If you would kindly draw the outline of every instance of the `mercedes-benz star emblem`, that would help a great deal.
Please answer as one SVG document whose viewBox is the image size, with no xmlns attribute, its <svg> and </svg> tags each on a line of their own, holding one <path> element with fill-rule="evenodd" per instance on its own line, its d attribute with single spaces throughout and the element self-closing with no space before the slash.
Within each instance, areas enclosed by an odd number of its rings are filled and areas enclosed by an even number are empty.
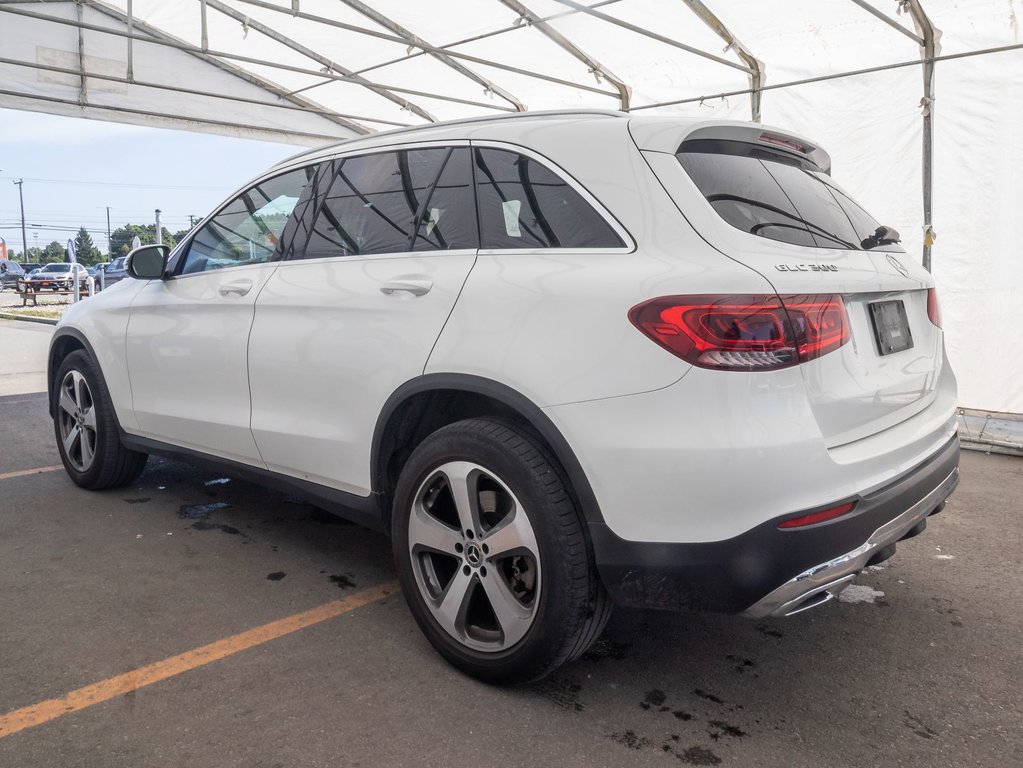
<svg viewBox="0 0 1023 768">
<path fill-rule="evenodd" d="M 897 259 L 893 255 L 888 254 L 887 259 L 892 266 L 903 276 L 908 276 L 909 273 L 907 268 Z"/>
</svg>

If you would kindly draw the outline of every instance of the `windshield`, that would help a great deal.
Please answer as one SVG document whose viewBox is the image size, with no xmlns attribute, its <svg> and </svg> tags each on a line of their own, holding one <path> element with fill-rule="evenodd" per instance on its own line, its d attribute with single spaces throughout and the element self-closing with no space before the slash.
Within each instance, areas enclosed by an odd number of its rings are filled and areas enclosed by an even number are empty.
<svg viewBox="0 0 1023 768">
<path fill-rule="evenodd" d="M 70 271 L 70 264 L 48 264 L 40 271 L 48 273 L 59 273 L 66 272 Z"/>
<path fill-rule="evenodd" d="M 849 249 L 866 249 L 879 223 L 845 193 L 817 166 L 806 158 L 764 146 L 729 140 L 698 139 L 682 143 L 676 155 L 686 171 L 714 209 L 726 222 L 745 232 L 770 239 L 810 247 Z M 898 245 L 883 245 L 878 250 L 903 251 Z"/>
</svg>

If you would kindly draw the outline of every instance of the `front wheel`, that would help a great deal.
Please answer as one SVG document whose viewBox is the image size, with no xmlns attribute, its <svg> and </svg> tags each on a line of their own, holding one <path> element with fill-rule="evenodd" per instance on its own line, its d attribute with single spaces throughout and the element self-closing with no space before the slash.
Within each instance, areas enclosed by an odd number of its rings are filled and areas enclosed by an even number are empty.
<svg viewBox="0 0 1023 768">
<path fill-rule="evenodd" d="M 584 652 L 599 635 L 610 615 L 611 601 L 597 576 L 580 516 L 554 463 L 533 439 L 515 427 L 485 420 L 466 420 L 437 431 L 416 448 L 402 472 L 395 495 L 392 526 L 394 556 L 405 599 L 426 637 L 449 662 L 469 675 L 491 683 L 519 683 L 537 679 Z"/>
<path fill-rule="evenodd" d="M 56 441 L 65 469 L 73 481 L 81 487 L 97 490 L 122 486 L 132 481 L 140 475 L 148 458 L 147 454 L 128 450 L 121 444 L 112 402 L 104 381 L 91 357 L 82 349 L 67 355 L 58 369 L 52 407 Z"/>
</svg>

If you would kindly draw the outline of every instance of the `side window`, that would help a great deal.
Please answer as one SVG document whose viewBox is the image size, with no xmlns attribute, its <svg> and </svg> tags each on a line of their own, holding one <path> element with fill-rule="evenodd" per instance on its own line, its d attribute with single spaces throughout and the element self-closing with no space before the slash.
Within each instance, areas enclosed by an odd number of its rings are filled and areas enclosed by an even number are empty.
<svg viewBox="0 0 1023 768">
<path fill-rule="evenodd" d="M 469 149 L 449 147 L 405 150 L 338 159 L 328 164 L 330 174 L 317 187 L 317 197 L 323 195 L 303 254 L 295 253 L 290 257 L 307 259 L 420 251 L 478 248 L 478 240 L 471 180 Z"/>
<path fill-rule="evenodd" d="M 178 269 L 178 274 L 189 274 L 236 266 L 267 262 L 275 252 L 286 223 L 314 172 L 314 167 L 309 167 L 289 172 L 263 181 L 240 194 L 199 230 L 192 239 Z"/>
<path fill-rule="evenodd" d="M 526 156 L 510 151 L 478 147 L 474 152 L 476 167 L 476 190 L 481 232 L 481 247 L 487 249 L 544 248 L 613 248 L 625 245 L 609 224 L 575 189 L 545 166 Z"/>
</svg>

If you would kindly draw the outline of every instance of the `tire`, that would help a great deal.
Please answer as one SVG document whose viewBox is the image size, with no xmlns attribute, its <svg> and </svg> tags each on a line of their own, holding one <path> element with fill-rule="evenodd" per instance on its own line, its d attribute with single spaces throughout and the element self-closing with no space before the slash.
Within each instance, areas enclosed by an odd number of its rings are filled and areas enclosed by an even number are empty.
<svg viewBox="0 0 1023 768">
<path fill-rule="evenodd" d="M 94 491 L 122 486 L 135 480 L 142 473 L 148 458 L 147 454 L 128 450 L 121 444 L 113 405 L 104 381 L 92 358 L 82 349 L 65 356 L 58 370 L 53 395 L 54 431 L 59 452 L 67 473 L 77 485 Z"/>
<path fill-rule="evenodd" d="M 556 464 L 532 438 L 515 426 L 475 418 L 453 424 L 434 432 L 415 449 L 402 471 L 395 494 L 392 522 L 392 546 L 403 593 L 412 613 L 428 640 L 445 659 L 469 676 L 494 684 L 523 683 L 539 679 L 581 654 L 597 639 L 610 614 L 611 600 L 598 577 L 581 519 Z M 454 501 L 459 488 L 462 505 Z"/>
</svg>

